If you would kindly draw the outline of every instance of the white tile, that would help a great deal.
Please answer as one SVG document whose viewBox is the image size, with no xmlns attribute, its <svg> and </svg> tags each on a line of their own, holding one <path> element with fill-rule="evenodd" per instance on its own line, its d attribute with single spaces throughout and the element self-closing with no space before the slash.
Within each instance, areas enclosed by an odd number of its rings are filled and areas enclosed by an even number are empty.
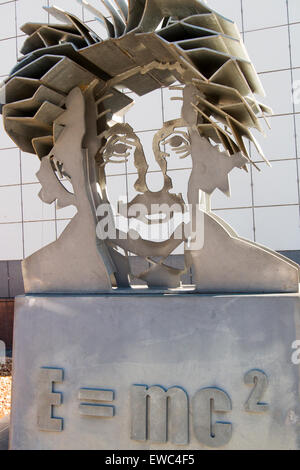
<svg viewBox="0 0 300 470">
<path fill-rule="evenodd" d="M 152 143 L 155 132 L 148 130 L 162 128 L 162 119 L 161 92 L 157 91 L 138 99 L 136 105 L 128 114 L 128 120 L 136 131 L 145 131 L 138 134 L 141 139 L 149 168 L 147 178 L 150 189 L 154 191 L 161 189 L 161 174 L 152 149 Z M 263 165 L 263 171 L 259 175 L 254 169 L 256 205 L 258 200 L 268 204 L 297 202 L 297 181 L 295 168 L 296 162 L 273 162 L 273 170 Z M 289 67 L 288 35 L 285 26 L 246 34 L 246 46 L 259 71 L 276 70 Z M 295 136 L 292 116 L 271 117 L 272 130 L 267 133 L 267 139 L 259 138 L 267 156 L 271 159 L 295 158 Z M 246 30 L 286 24 L 286 0 L 243 0 L 244 21 Z M 292 113 L 290 71 L 277 71 L 272 73 L 265 73 L 261 76 L 267 95 L 265 102 L 271 106 L 277 114 Z M 232 196 L 228 199 L 217 190 L 213 197 L 214 208 L 247 207 L 251 205 L 251 185 L 250 176 L 238 169 L 230 173 Z M 0 119 L 0 160 L 3 164 L 0 179 L 0 185 L 17 185 L 20 181 L 19 164 L 19 152 L 12 140 L 5 133 Z M 54 205 L 42 204 L 37 195 L 41 186 L 26 184 L 23 189 L 24 216 L 29 220 L 54 219 L 55 213 Z M 0 259 L 22 259 L 22 224 L 9 224 L 0 224 L 0 240 L 4 233 L 8 243 L 0 246 Z M 55 238 L 55 222 L 24 223 L 26 227 L 27 255 Z M 128 191 L 131 199 L 135 195 L 134 184 L 137 178 L 136 174 L 125 176 L 125 164 L 120 168 L 116 165 L 110 171 L 115 177 L 110 179 L 110 196 L 114 204 L 120 195 L 126 196 Z M 48 16 L 41 6 L 47 4 L 47 0 L 17 0 L 17 19 L 18 27 L 27 21 L 48 22 Z M 246 237 L 252 238 L 252 213 L 250 209 L 215 211 L 226 219 Z M 9 201 L 9 205 L 0 209 L 0 222 L 21 220 L 20 186 L 13 186 L 10 194 L 0 192 L 1 200 Z M 241 31 L 241 0 L 209 0 L 209 6 L 226 17 L 236 21 Z M 0 38 L 15 36 L 14 9 L 14 2 L 0 1 Z M 16 39 L 0 40 L 0 75 L 7 75 L 16 62 Z M 36 156 L 21 152 L 22 183 L 34 183 L 38 181 L 35 175 L 39 168 L 39 161 Z M 170 97 L 182 93 L 163 89 L 164 121 L 180 117 L 182 103 L 178 101 L 170 101 Z M 293 232 L 286 235 L 286 245 L 279 249 L 295 249 L 294 239 L 299 236 L 299 228 L 295 228 L 295 208 L 283 207 L 289 224 Z M 176 188 L 184 184 L 182 177 L 187 160 L 173 161 L 169 158 L 168 169 L 178 170 L 171 173 Z M 291 25 L 293 67 L 300 67 L 298 49 L 300 38 L 300 25 Z M 76 209 L 72 207 L 57 210 L 57 230 L 59 235 L 69 222 L 66 218 L 73 217 Z M 82 18 L 82 8 L 76 0 L 56 0 L 50 2 Z M 288 0 L 290 18 L 291 22 L 300 21 L 300 0 Z M 94 20 L 94 15 L 85 12 L 84 20 L 93 20 L 88 23 L 89 27 L 105 39 L 106 35 L 104 27 Z M 88 0 L 92 5 L 108 15 L 108 12 L 99 0 Z M 300 153 L 300 116 L 296 116 L 298 148 Z M 136 169 L 132 158 L 127 165 L 127 172 L 135 173 Z M 296 68 L 293 72 L 293 81 L 300 81 L 300 72 Z M 17 38 L 19 50 L 26 36 L 21 36 Z M 299 103 L 295 103 L 295 109 L 300 113 L 300 90 Z M 252 149 L 253 156 L 259 159 L 257 153 Z M 271 211 L 278 208 L 266 208 Z M 57 22 L 53 17 L 50 22 Z M 1 149 L 14 147 L 8 150 Z"/>
<path fill-rule="evenodd" d="M 23 213 L 24 221 L 46 220 L 50 220 L 55 218 L 55 208 L 54 203 L 48 204 L 42 202 L 38 195 L 41 189 L 41 184 L 29 184 L 22 186 L 23 202 Z"/>
<path fill-rule="evenodd" d="M 148 171 L 162 171 L 155 157 L 153 149 L 153 140 L 157 131 L 151 131 L 149 132 L 143 132 L 137 133 L 138 138 L 139 138 L 142 145 L 145 157 L 148 167 Z M 131 162 L 128 163 L 127 168 L 128 173 L 132 172 L 136 172 L 137 170 L 132 159 L 131 158 Z"/>
<path fill-rule="evenodd" d="M 147 172 L 146 177 L 146 183 L 149 190 L 153 192 L 157 192 L 162 190 L 164 186 L 164 179 L 162 171 L 156 171 L 154 172 Z"/>
<path fill-rule="evenodd" d="M 166 152 L 170 154 L 167 158 L 166 156 L 167 166 L 168 171 L 169 170 L 174 169 L 191 169 L 193 165 L 191 155 L 187 155 L 186 157 L 180 159 L 180 155 L 176 154 L 170 146 L 169 145 L 165 147 Z"/>
<path fill-rule="evenodd" d="M 110 176 L 126 174 L 126 162 L 119 162 L 115 163 L 108 162 L 105 166 L 105 172 L 106 176 Z M 131 167 L 135 168 L 134 163 L 134 159 L 132 154 L 131 153 L 128 157 L 128 164 Z"/>
<path fill-rule="evenodd" d="M 291 45 L 292 65 L 292 67 L 299 67 L 300 65 L 299 49 L 300 37 L 300 24 L 290 25 Z"/>
<path fill-rule="evenodd" d="M 5 185 L 13 185 L 20 184 L 20 164 L 19 149 L 14 148 L 0 151 L 0 165 L 1 169 L 0 174 L 0 186 Z"/>
<path fill-rule="evenodd" d="M 59 208 L 61 209 L 56 208 L 56 218 L 59 219 L 70 219 L 74 217 L 77 212 L 77 208 L 74 205 L 63 208 Z M 71 182 L 67 180 L 63 180 L 62 184 L 63 184 L 66 189 L 70 192 L 73 193 L 73 188 Z"/>
<path fill-rule="evenodd" d="M 133 147 L 128 147 L 128 151 L 129 155 L 127 156 L 128 162 L 108 163 L 105 166 L 105 172 L 107 176 L 116 175 L 123 175 L 127 173 L 136 173 L 137 169 L 135 159 L 135 154 L 136 146 L 131 146 Z M 152 148 L 152 144 L 155 131 L 146 132 L 140 132 L 136 134 L 141 143 L 143 150 L 146 162 L 149 166 L 148 170 L 156 171 L 160 169 L 155 159 Z"/>
<path fill-rule="evenodd" d="M 174 255 L 183 255 L 184 253 L 184 244 L 179 245 L 171 254 Z M 166 264 L 168 264 L 167 262 Z"/>
<path fill-rule="evenodd" d="M 11 224 L 0 224 L 0 241 L 1 239 L 0 248 L 0 260 L 19 260 L 23 258 L 23 252 L 22 229 L 22 223 L 13 223 Z"/>
<path fill-rule="evenodd" d="M 300 4 L 299 0 L 288 0 L 289 12 L 289 19 L 291 23 L 294 22 L 299 22 L 300 20 Z"/>
<path fill-rule="evenodd" d="M 296 115 L 295 117 L 296 125 L 296 136 L 297 144 L 298 158 L 300 158 L 300 115 Z"/>
<path fill-rule="evenodd" d="M 188 185 L 192 170 L 190 169 L 182 169 L 180 170 L 173 170 L 167 171 L 167 174 L 171 180 L 172 186 L 170 190 L 171 193 L 180 194 L 182 194 L 183 199 L 186 204 L 188 204 L 188 200 L 187 196 L 188 190 Z M 155 190 L 159 190 L 163 188 L 159 187 Z M 163 180 L 161 182 L 163 185 Z"/>
<path fill-rule="evenodd" d="M 20 52 L 22 48 L 24 43 L 26 40 L 28 36 L 24 34 L 17 36 L 17 55 L 18 59 L 21 59 L 25 57 L 21 52 Z"/>
<path fill-rule="evenodd" d="M 182 100 L 174 100 L 171 98 L 182 98 L 182 91 L 165 88 L 163 90 L 163 105 L 164 121 L 166 122 L 167 121 L 176 119 L 181 118 L 181 114 L 183 102 Z"/>
<path fill-rule="evenodd" d="M 265 137 L 261 134 L 253 132 L 254 134 L 260 144 L 265 155 L 269 160 L 278 159 L 295 158 L 296 156 L 295 140 L 294 135 L 294 124 L 293 115 L 288 115 L 286 116 L 275 116 L 269 118 L 271 129 L 267 128 Z M 258 161 L 263 160 L 252 143 L 251 145 L 251 156 L 254 161 Z"/>
<path fill-rule="evenodd" d="M 33 183 L 38 182 L 36 175 L 40 168 L 40 161 L 38 157 L 34 154 L 23 152 L 21 152 L 21 161 L 22 179 L 22 183 Z"/>
<path fill-rule="evenodd" d="M 9 39 L 0 41 L 0 55 L 1 59 L 0 64 L 0 75 L 8 75 L 13 67 L 14 67 L 17 61 L 16 44 L 16 38 L 11 38 L 13 39 Z"/>
<path fill-rule="evenodd" d="M 220 210 L 216 210 L 215 214 L 220 217 L 232 227 L 237 233 L 241 237 L 251 240 L 253 240 L 253 220 L 252 209 L 248 209 L 244 209 Z"/>
<path fill-rule="evenodd" d="M 6 3 L 2 5 L 0 5 L 0 39 L 9 38 L 10 38 L 16 35 L 15 16 L 15 4 L 16 3 L 12 2 L 10 3 Z"/>
<path fill-rule="evenodd" d="M 260 72 L 285 69 L 290 67 L 289 46 L 288 26 L 280 27 L 245 33 L 245 44 L 251 59 L 257 71 Z"/>
<path fill-rule="evenodd" d="M 55 221 L 45 221 L 41 222 L 30 222 L 24 223 L 24 236 L 25 256 L 27 257 L 38 250 L 56 240 L 56 230 Z"/>
<path fill-rule="evenodd" d="M 118 200 L 123 199 L 126 203 L 127 199 L 127 186 L 126 175 L 119 175 L 115 176 L 111 176 L 107 177 L 107 193 L 108 199 L 115 213 L 117 213 L 118 204 Z"/>
<path fill-rule="evenodd" d="M 163 187 L 164 183 L 163 174 L 160 172 L 149 172 L 146 176 L 146 182 L 148 187 L 150 191 L 156 192 L 161 190 Z M 128 201 L 130 202 L 140 193 L 136 191 L 135 186 L 134 186 L 138 178 L 138 174 L 131 174 L 127 176 Z"/>
<path fill-rule="evenodd" d="M 231 191 L 231 195 L 229 198 L 225 195 L 218 189 L 213 193 L 212 198 L 212 208 L 215 209 L 226 208 L 243 207 L 247 207 L 252 206 L 251 179 L 251 173 L 240 169 L 236 168 L 230 172 L 229 177 Z"/>
<path fill-rule="evenodd" d="M 256 238 L 257 242 L 278 251 L 285 250 L 296 250 L 300 249 L 300 229 L 299 206 L 281 206 L 277 207 L 255 208 L 255 216 Z"/>
<path fill-rule="evenodd" d="M 16 4 L 17 8 L 17 22 L 18 34 L 21 34 L 20 27 L 28 22 L 47 23 L 48 21 L 48 16 L 47 12 L 43 8 L 43 6 L 47 6 L 47 2 L 43 0 L 17 0 Z M 57 2 L 52 2 L 55 4 Z"/>
<path fill-rule="evenodd" d="M 209 0 L 208 4 L 210 8 L 214 9 L 216 12 L 222 15 L 231 20 L 236 22 L 240 31 L 242 30 L 241 6 L 241 0 Z"/>
<path fill-rule="evenodd" d="M 296 112 L 300 113 L 300 69 L 292 69 L 293 90 L 293 103 L 295 108 L 295 112 Z"/>
<path fill-rule="evenodd" d="M 94 20 L 92 21 L 88 21 L 86 24 L 89 28 L 99 36 L 102 40 L 105 40 L 109 38 L 108 32 L 106 28 L 102 22 L 98 20 Z"/>
<path fill-rule="evenodd" d="M 138 179 L 138 174 L 136 173 L 134 174 L 128 174 L 127 177 L 126 184 L 127 186 L 128 202 L 131 202 L 138 193 L 135 188 L 135 186 L 134 186 Z"/>
<path fill-rule="evenodd" d="M 157 131 L 138 132 L 137 135 L 143 148 L 145 159 L 148 166 L 148 172 L 161 171 L 161 168 L 156 158 L 155 153 L 153 149 L 153 142 L 155 135 Z M 169 154 L 169 157 L 167 157 L 167 161 L 168 169 L 190 168 L 192 164 L 191 161 L 191 157 L 189 156 L 181 160 L 170 148 L 162 148 L 162 150 L 166 150 Z M 127 166 L 127 173 L 134 173 L 138 170 L 135 165 L 134 154 L 134 150 L 130 155 L 128 159 Z M 116 165 L 110 164 L 110 173 L 113 170 L 113 166 L 122 168 L 121 165 Z"/>
<path fill-rule="evenodd" d="M 135 132 L 143 130 L 150 130 L 159 129 L 163 126 L 162 113 L 162 109 L 161 90 L 156 90 L 141 97 L 134 94 L 133 96 L 135 101 L 135 103 L 125 115 L 125 121 L 130 124 Z"/>
<path fill-rule="evenodd" d="M 69 218 L 71 219 L 76 215 L 77 211 L 76 207 L 72 206 L 70 206 L 60 209 L 56 209 L 56 218 L 59 219 L 64 219 Z"/>
<path fill-rule="evenodd" d="M 245 31 L 250 30 L 263 28 L 267 27 L 283 25 L 287 23 L 287 13 L 286 0 L 243 0 L 243 9 L 244 25 Z"/>
<path fill-rule="evenodd" d="M 69 224 L 71 220 L 57 220 L 56 224 L 57 226 L 57 237 L 59 238 L 61 234 L 62 234 L 65 229 Z"/>
<path fill-rule="evenodd" d="M 259 206 L 263 205 L 292 204 L 298 204 L 297 171 L 296 160 L 291 160 L 289 161 L 282 161 L 272 162 L 272 168 L 267 167 L 263 164 L 258 164 L 262 171 L 261 172 L 253 171 L 253 177 L 254 205 Z"/>
<path fill-rule="evenodd" d="M 16 147 L 16 145 L 10 137 L 9 137 L 4 128 L 2 116 L 0 118 L 0 149 L 5 149 L 9 148 Z"/>
<path fill-rule="evenodd" d="M 63 10 L 76 16 L 81 20 L 83 19 L 83 10 L 81 5 L 75 0 L 51 0 L 49 5 L 53 5 Z M 50 22 L 56 22 L 57 20 L 53 17 L 50 16 Z"/>
<path fill-rule="evenodd" d="M 292 87 L 291 80 L 291 74 L 290 69 L 286 71 L 282 71 L 260 74 L 260 78 L 266 93 L 266 98 L 263 99 L 263 102 L 269 105 L 273 110 L 274 114 L 285 114 L 293 112 Z"/>
<path fill-rule="evenodd" d="M 140 194 L 135 188 L 135 183 L 136 183 L 138 179 L 138 175 L 137 173 L 135 174 L 131 174 L 127 175 L 127 182 L 128 200 L 129 202 L 133 200 L 136 195 Z M 151 189 L 155 191 L 156 186 L 157 188 L 157 181 L 159 182 L 160 180 L 159 173 L 154 172 L 150 176 L 146 181 L 149 186 L 149 188 L 155 188 Z"/>
<path fill-rule="evenodd" d="M 16 186 L 12 186 L 0 187 L 0 223 L 18 222 L 22 221 L 21 202 L 21 186 L 20 185 Z"/>
<path fill-rule="evenodd" d="M 89 0 L 88 2 L 91 6 L 95 8 L 106 17 L 110 16 L 108 11 L 106 7 L 104 6 L 100 0 Z M 85 8 L 84 9 L 84 21 L 87 21 L 94 20 L 95 16 L 95 15 Z"/>
<path fill-rule="evenodd" d="M 148 166 L 148 171 L 155 171 L 160 169 L 156 160 L 155 157 L 152 146 L 154 137 L 156 133 L 154 130 L 149 132 L 141 132 L 137 134 L 142 146 L 146 162 Z M 135 164 L 134 158 L 128 159 L 127 168 L 127 173 L 136 173 L 138 169 Z"/>
</svg>

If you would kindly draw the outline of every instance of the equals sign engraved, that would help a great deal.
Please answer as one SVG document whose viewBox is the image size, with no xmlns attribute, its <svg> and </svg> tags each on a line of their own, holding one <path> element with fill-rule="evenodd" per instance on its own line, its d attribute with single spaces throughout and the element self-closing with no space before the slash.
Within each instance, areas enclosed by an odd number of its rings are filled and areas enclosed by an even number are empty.
<svg viewBox="0 0 300 470">
<path fill-rule="evenodd" d="M 83 402 L 79 404 L 79 412 L 81 415 L 88 416 L 107 418 L 113 417 L 115 413 L 115 406 L 99 403 L 89 403 L 92 402 L 110 402 L 114 401 L 114 391 L 112 390 L 99 389 L 89 388 L 80 388 L 78 395 L 78 399 Z"/>
</svg>

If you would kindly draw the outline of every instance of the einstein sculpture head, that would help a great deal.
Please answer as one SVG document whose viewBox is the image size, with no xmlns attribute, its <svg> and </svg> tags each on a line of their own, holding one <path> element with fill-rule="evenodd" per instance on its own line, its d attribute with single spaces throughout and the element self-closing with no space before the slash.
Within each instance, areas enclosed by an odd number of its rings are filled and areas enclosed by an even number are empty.
<svg viewBox="0 0 300 470">
<path fill-rule="evenodd" d="M 40 197 L 46 203 L 56 202 L 59 208 L 74 204 L 78 212 L 58 240 L 22 262 L 26 292 L 94 292 L 109 291 L 113 287 L 129 287 L 135 277 L 149 287 L 176 288 L 182 286 L 182 276 L 192 270 L 194 287 L 199 292 L 278 292 L 298 290 L 299 274 L 297 266 L 272 251 L 240 238 L 228 225 L 210 211 L 210 196 L 217 188 L 230 197 L 229 173 L 234 167 L 246 171 L 251 163 L 245 140 L 252 141 L 267 162 L 250 129 L 260 130 L 260 118 L 272 111 L 258 101 L 255 95 L 263 95 L 263 89 L 234 23 L 210 9 L 207 4 L 198 0 L 104 1 L 110 20 L 83 1 L 83 5 L 91 10 L 106 26 L 108 38 L 103 40 L 73 15 L 54 7 L 46 9 L 62 23 L 49 25 L 28 23 L 21 28 L 28 36 L 22 49 L 24 57 L 14 68 L 4 85 L 6 99 L 2 111 L 6 131 L 22 150 L 36 154 L 42 162 L 38 177 L 42 185 Z M 150 151 L 155 160 L 161 183 L 155 192 L 149 185 L 150 176 L 147 153 L 140 134 L 126 121 L 126 112 L 133 106 L 132 91 L 140 99 L 161 88 L 171 88 L 182 105 L 177 117 L 156 127 Z M 113 167 L 124 168 L 125 177 L 128 164 L 136 175 L 127 183 L 132 198 L 120 206 L 113 205 L 111 194 L 117 192 L 109 175 Z M 170 171 L 170 161 L 185 160 L 186 178 L 175 182 Z M 182 265 L 174 269 L 170 255 L 182 245 L 183 249 Z M 138 255 L 143 262 L 139 271 L 132 272 L 133 255 Z M 155 239 L 153 227 L 166 229 L 161 239 Z M 146 237 L 144 227 L 152 228 Z M 155 107 L 144 111 L 155 114 Z"/>
</svg>

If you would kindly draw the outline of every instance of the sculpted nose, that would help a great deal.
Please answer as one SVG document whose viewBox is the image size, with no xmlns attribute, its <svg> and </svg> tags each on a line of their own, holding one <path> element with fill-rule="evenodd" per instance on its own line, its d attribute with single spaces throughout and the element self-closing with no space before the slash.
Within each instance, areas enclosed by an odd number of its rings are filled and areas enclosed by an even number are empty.
<svg viewBox="0 0 300 470">
<path fill-rule="evenodd" d="M 146 183 L 149 190 L 149 191 L 153 192 L 157 192 L 161 191 L 164 187 L 164 176 L 162 171 L 158 164 L 157 163 L 158 168 L 152 171 L 151 171 L 149 167 L 146 176 Z"/>
<path fill-rule="evenodd" d="M 162 169 L 159 164 L 155 157 L 155 153 L 151 145 L 151 148 L 144 148 L 145 159 L 147 163 L 148 167 L 146 175 L 146 183 L 149 191 L 153 192 L 157 192 L 161 191 L 164 187 L 164 175 Z"/>
</svg>

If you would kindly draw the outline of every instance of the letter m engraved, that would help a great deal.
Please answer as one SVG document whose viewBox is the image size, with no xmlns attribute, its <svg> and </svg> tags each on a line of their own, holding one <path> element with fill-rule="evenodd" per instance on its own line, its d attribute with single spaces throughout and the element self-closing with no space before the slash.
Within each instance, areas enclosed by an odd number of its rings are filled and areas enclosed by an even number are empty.
<svg viewBox="0 0 300 470">
<path fill-rule="evenodd" d="M 133 385 L 130 392 L 131 408 L 131 439 L 140 441 L 144 441 L 148 440 L 157 443 L 165 443 L 169 441 L 177 445 L 184 445 L 188 444 L 189 435 L 188 424 L 189 407 L 188 402 L 188 397 L 185 391 L 178 387 L 173 387 L 166 390 L 160 386 L 154 386 L 150 387 L 143 385 Z"/>
</svg>

